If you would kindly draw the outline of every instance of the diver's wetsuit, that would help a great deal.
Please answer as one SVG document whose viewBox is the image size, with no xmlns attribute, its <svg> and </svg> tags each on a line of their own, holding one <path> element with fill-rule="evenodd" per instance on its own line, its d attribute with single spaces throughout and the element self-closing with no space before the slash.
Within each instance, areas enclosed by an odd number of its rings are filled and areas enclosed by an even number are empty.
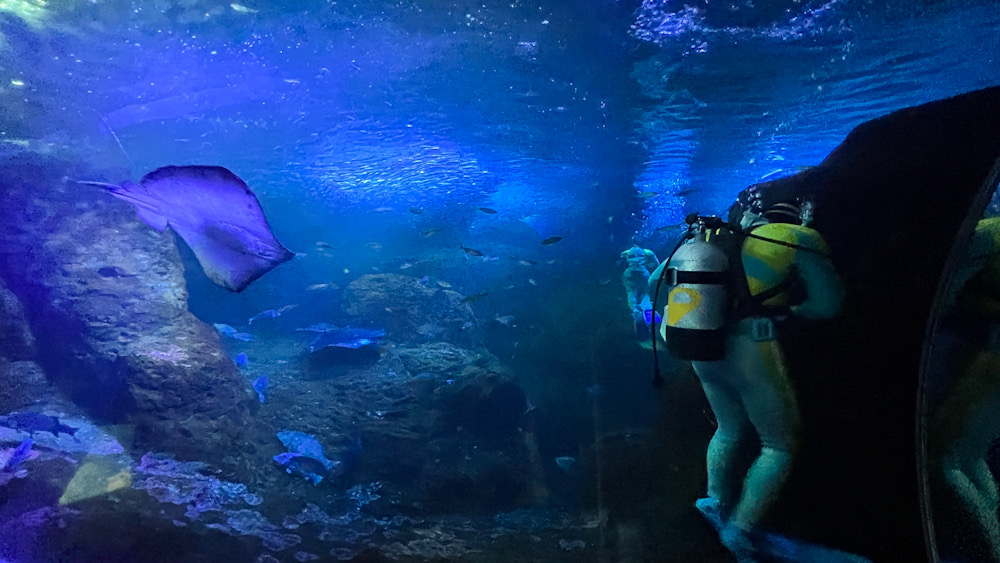
<svg viewBox="0 0 1000 563">
<path fill-rule="evenodd" d="M 953 281 L 954 293 L 950 295 L 951 315 L 941 336 L 952 345 L 942 366 L 950 371 L 951 385 L 933 411 L 929 428 L 929 451 L 932 468 L 973 520 L 978 537 L 969 536 L 954 547 L 964 555 L 979 560 L 1000 561 L 1000 491 L 987 463 L 987 456 L 992 445 L 1000 436 L 1000 305 L 1000 218 L 990 218 L 979 221 L 965 260 L 960 266 Z"/>
<path fill-rule="evenodd" d="M 651 347 L 652 304 L 647 281 L 650 275 L 660 263 L 654 252 L 635 247 L 621 253 L 621 258 L 626 261 L 627 266 L 622 276 L 622 282 L 626 290 L 626 295 L 629 307 L 632 313 L 635 333 L 640 344 L 644 347 Z"/>
<path fill-rule="evenodd" d="M 708 496 L 716 502 L 723 518 L 744 532 L 751 531 L 774 502 L 787 477 L 799 439 L 800 419 L 794 391 L 788 378 L 781 349 L 775 337 L 771 319 L 765 316 L 739 318 L 727 331 L 726 357 L 717 361 L 693 361 L 692 365 L 702 385 L 718 424 L 707 450 Z M 842 290 L 822 238 L 815 230 L 794 224 L 768 223 L 752 229 L 753 235 L 811 249 L 815 252 L 749 237 L 742 244 L 742 261 L 751 295 L 757 295 L 798 275 L 804 288 L 805 299 L 792 305 L 787 289 L 762 303 L 764 309 L 787 307 L 793 316 L 816 319 L 832 317 L 840 307 Z M 744 478 L 741 490 L 738 476 L 732 471 L 739 442 L 751 425 L 760 436 L 761 452 Z"/>
</svg>

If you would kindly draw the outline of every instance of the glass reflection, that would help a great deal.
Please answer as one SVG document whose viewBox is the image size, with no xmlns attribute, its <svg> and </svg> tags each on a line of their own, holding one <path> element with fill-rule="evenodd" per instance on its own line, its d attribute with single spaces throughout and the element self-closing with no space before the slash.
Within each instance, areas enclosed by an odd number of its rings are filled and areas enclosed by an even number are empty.
<svg viewBox="0 0 1000 563">
<path fill-rule="evenodd" d="M 926 479 L 929 494 L 931 522 L 939 556 L 943 561 L 1000 561 L 1000 490 L 996 477 L 1000 464 L 997 445 L 1000 441 L 1000 201 L 994 191 L 992 200 L 973 227 L 957 257 L 954 271 L 943 294 L 937 329 L 929 342 L 925 391 L 926 457 Z M 995 180 L 989 184 L 995 189 Z"/>
</svg>

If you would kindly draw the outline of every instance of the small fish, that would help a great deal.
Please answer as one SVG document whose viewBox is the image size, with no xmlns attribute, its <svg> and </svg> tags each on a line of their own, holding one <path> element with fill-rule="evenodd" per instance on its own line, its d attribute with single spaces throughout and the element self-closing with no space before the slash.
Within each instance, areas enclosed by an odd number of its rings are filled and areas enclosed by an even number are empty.
<svg viewBox="0 0 1000 563">
<path fill-rule="evenodd" d="M 494 320 L 498 323 L 505 326 L 511 326 L 515 318 L 514 315 L 506 315 L 502 316 L 497 316 Z"/>
<path fill-rule="evenodd" d="M 296 304 L 288 304 L 290 305 L 285 305 L 279 308 L 277 312 L 282 313 L 295 308 L 299 306 Z"/>
<path fill-rule="evenodd" d="M 322 462 L 306 455 L 290 452 L 286 452 L 281 454 L 276 455 L 273 459 L 285 468 L 286 472 L 290 474 L 297 474 L 316 485 L 318 485 L 329 472 Z"/>
<path fill-rule="evenodd" d="M 119 266 L 106 266 L 97 270 L 98 274 L 106 278 L 115 278 L 136 277 L 136 274 L 131 274 Z"/>
<path fill-rule="evenodd" d="M 537 262 L 530 260 L 521 259 L 517 260 L 518 265 L 527 266 L 536 266 Z"/>
<path fill-rule="evenodd" d="M 259 401 L 261 404 L 265 403 L 266 396 L 266 392 L 269 385 L 269 381 L 267 376 L 260 376 L 253 382 L 252 387 L 257 394 Z"/>
<path fill-rule="evenodd" d="M 554 459 L 555 462 L 558 467 L 565 472 L 569 473 L 572 469 L 576 462 L 576 458 L 569 456 L 561 456 Z"/>
<path fill-rule="evenodd" d="M 393 209 L 392 207 L 384 206 L 383 207 L 379 207 L 372 210 L 371 211 L 371 212 L 376 213 L 380 213 L 392 211 Z"/>
<path fill-rule="evenodd" d="M 476 249 L 463 246 L 459 246 L 463 251 L 472 256 L 479 257 L 483 257 L 484 253 Z"/>
<path fill-rule="evenodd" d="M 217 323 L 212 325 L 222 334 L 234 339 L 246 342 L 253 341 L 254 339 L 253 335 L 248 333 L 241 333 L 231 326 L 225 324 Z"/>
<path fill-rule="evenodd" d="M 549 237 L 541 241 L 542 246 L 543 245 L 550 245 L 555 244 L 563 240 L 563 237 L 559 236 L 552 236 L 554 237 Z"/>
<path fill-rule="evenodd" d="M 454 286 L 450 283 L 442 280 L 438 280 L 436 283 L 439 287 L 444 288 L 451 288 Z"/>
<path fill-rule="evenodd" d="M 420 208 L 414 207 L 410 206 L 412 207 L 409 207 L 409 211 L 414 214 L 423 214 L 424 210 Z"/>
<path fill-rule="evenodd" d="M 435 235 L 443 230 L 443 228 L 432 228 L 422 231 L 422 236 L 426 238 L 428 238 Z"/>
<path fill-rule="evenodd" d="M 379 339 L 385 336 L 385 331 L 380 329 L 369 329 L 345 327 L 341 328 L 334 327 L 323 331 L 309 344 L 309 351 L 314 352 L 326 347 L 332 347 L 352 349 L 358 349 L 380 345 Z"/>
<path fill-rule="evenodd" d="M 321 241 L 317 241 L 315 244 L 317 248 L 321 249 L 330 250 L 334 249 L 335 247 L 331 244 Z"/>
<path fill-rule="evenodd" d="M 332 469 L 339 463 L 326 457 L 323 446 L 315 436 L 304 432 L 291 430 L 285 430 L 277 433 L 276 435 L 289 452 L 310 457 L 317 460 L 328 470 Z"/>
<path fill-rule="evenodd" d="M 248 356 L 244 353 L 240 353 L 235 356 L 234 361 L 236 365 L 241 366 L 246 366 L 248 363 Z"/>
<path fill-rule="evenodd" d="M 538 285 L 536 280 L 530 278 L 527 280 L 531 285 L 536 286 Z"/>
<path fill-rule="evenodd" d="M 274 309 L 268 309 L 257 314 L 248 320 L 248 324 L 251 325 L 256 320 L 267 318 L 275 318 L 281 315 L 281 311 Z"/>
<path fill-rule="evenodd" d="M 330 283 L 321 283 L 319 284 L 315 284 L 311 285 L 306 288 L 307 291 L 312 291 L 326 289 L 335 289 L 337 288 L 336 284 Z"/>
<path fill-rule="evenodd" d="M 22 463 L 38 455 L 30 449 L 34 441 L 30 437 L 23 440 L 21 444 L 12 450 L 7 458 L 0 467 L 0 471 L 12 472 Z M 0 451 L 0 455 L 4 454 L 4 451 Z"/>
<path fill-rule="evenodd" d="M 212 325 L 222 334 L 227 336 L 231 336 L 239 331 L 230 325 L 220 323 L 216 323 Z"/>
<path fill-rule="evenodd" d="M 333 331 L 338 329 L 338 327 L 329 323 L 317 323 L 307 327 L 294 329 L 297 331 L 320 332 L 328 332 Z"/>
<path fill-rule="evenodd" d="M 496 210 L 488 207 L 479 207 L 478 209 L 483 212 L 487 214 L 496 214 L 497 212 Z"/>
<path fill-rule="evenodd" d="M 490 293 L 487 291 L 469 295 L 461 299 L 460 303 L 466 304 L 470 304 L 478 301 L 486 297 Z"/>
<path fill-rule="evenodd" d="M 407 262 L 399 266 L 399 269 L 402 270 L 408 269 L 412 267 L 415 264 Z"/>
<path fill-rule="evenodd" d="M 48 432 L 57 437 L 60 433 L 74 436 L 78 428 L 69 426 L 61 423 L 58 417 L 47 415 L 37 412 L 21 412 L 17 413 L 12 413 L 6 416 L 0 416 L 0 423 L 14 429 L 30 433 L 39 432 Z"/>
<path fill-rule="evenodd" d="M 690 195 L 693 194 L 699 190 L 699 188 L 694 188 L 690 189 L 682 190 L 674 194 L 673 195 L 677 197 L 685 197 Z"/>
<path fill-rule="evenodd" d="M 238 13 L 253 14 L 258 13 L 258 9 L 253 9 L 240 4 L 235 3 L 231 3 L 230 6 L 234 11 Z"/>
<path fill-rule="evenodd" d="M 659 195 L 659 193 L 654 191 L 644 191 L 637 194 L 637 197 L 642 199 L 646 199 L 654 197 L 658 195 Z"/>
</svg>

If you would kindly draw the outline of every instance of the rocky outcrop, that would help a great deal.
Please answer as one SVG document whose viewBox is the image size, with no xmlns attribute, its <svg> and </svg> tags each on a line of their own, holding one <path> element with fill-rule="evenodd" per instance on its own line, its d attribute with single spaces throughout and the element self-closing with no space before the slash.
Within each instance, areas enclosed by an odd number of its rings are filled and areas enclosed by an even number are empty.
<svg viewBox="0 0 1000 563">
<path fill-rule="evenodd" d="M 35 354 L 35 339 L 31 331 L 22 305 L 17 297 L 0 281 L 0 356 L 13 361 L 31 360 Z"/>
<path fill-rule="evenodd" d="M 41 368 L 33 360 L 36 353 L 35 339 L 20 301 L 0 280 L 0 415 L 29 405 L 50 392 L 50 387 Z"/>
<path fill-rule="evenodd" d="M 390 339 L 404 343 L 442 341 L 457 343 L 470 343 L 473 339 L 473 314 L 471 308 L 463 301 L 463 296 L 458 292 L 425 282 L 415 277 L 396 274 L 371 274 L 360 277 L 349 284 L 344 293 L 345 310 L 347 314 L 385 329 Z"/>
<path fill-rule="evenodd" d="M 183 267 L 171 232 L 158 233 L 138 221 L 130 207 L 93 189 L 68 181 L 67 177 L 94 179 L 94 174 L 50 162 L 27 163 L 23 161 L 0 168 L 0 206 L 9 220 L 0 221 L 0 275 L 23 304 L 37 341 L 39 362 L 53 381 L 78 403 L 99 419 L 136 425 L 136 445 L 174 452 L 181 456 L 211 459 L 234 445 L 247 421 L 249 395 L 231 360 L 224 354 L 215 331 L 188 312 Z"/>
</svg>

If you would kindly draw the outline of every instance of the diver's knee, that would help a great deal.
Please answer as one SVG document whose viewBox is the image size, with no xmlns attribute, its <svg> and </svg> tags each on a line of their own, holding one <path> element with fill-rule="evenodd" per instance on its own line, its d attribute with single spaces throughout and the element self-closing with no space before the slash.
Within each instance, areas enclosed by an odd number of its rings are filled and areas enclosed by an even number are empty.
<svg viewBox="0 0 1000 563">
<path fill-rule="evenodd" d="M 781 436 L 771 436 L 769 437 L 761 436 L 761 445 L 762 451 L 773 452 L 774 455 L 786 455 L 791 457 L 797 454 L 801 448 L 801 439 L 797 432 Z"/>
</svg>

